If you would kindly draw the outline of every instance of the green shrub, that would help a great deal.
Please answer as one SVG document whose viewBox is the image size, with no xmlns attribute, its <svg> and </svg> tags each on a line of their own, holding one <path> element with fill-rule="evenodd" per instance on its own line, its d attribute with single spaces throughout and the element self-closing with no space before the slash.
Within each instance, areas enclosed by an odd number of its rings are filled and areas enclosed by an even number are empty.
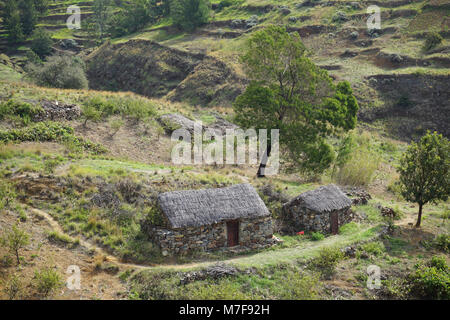
<svg viewBox="0 0 450 320">
<path fill-rule="evenodd" d="M 410 290 L 412 294 L 418 297 L 428 299 L 441 299 L 446 300 L 450 299 L 450 275 L 449 268 L 444 258 L 434 258 L 426 264 L 420 264 L 416 265 L 416 271 L 410 274 L 407 279 L 410 285 Z"/>
<path fill-rule="evenodd" d="M 3 290 L 8 297 L 9 300 L 13 300 L 20 297 L 22 293 L 23 289 L 23 285 L 20 278 L 17 274 L 15 274 L 11 276 L 11 277 L 6 284 L 6 285 Z"/>
<path fill-rule="evenodd" d="M 61 160 L 56 158 L 55 159 L 49 158 L 51 159 L 45 159 L 44 162 L 44 171 L 49 174 L 54 173 L 55 168 L 61 163 Z"/>
<path fill-rule="evenodd" d="M 429 262 L 428 261 L 428 266 L 430 267 L 434 267 L 442 271 L 448 271 L 449 268 L 446 262 L 446 260 L 444 256 L 433 256 Z"/>
<path fill-rule="evenodd" d="M 61 275 L 55 270 L 51 268 L 45 268 L 41 270 L 36 270 L 34 277 L 35 286 L 39 294 L 40 294 L 44 297 L 49 297 L 52 293 L 63 285 L 63 281 Z"/>
<path fill-rule="evenodd" d="M 10 205 L 15 199 L 17 195 L 15 189 L 12 184 L 11 184 L 7 182 L 8 181 L 0 180 L 0 210 L 6 207 L 9 207 Z"/>
<path fill-rule="evenodd" d="M 311 240 L 315 241 L 319 241 L 324 239 L 325 237 L 322 233 L 318 232 L 312 232 L 310 236 L 311 238 Z"/>
<path fill-rule="evenodd" d="M 36 53 L 41 59 L 51 54 L 52 50 L 53 40 L 52 40 L 49 32 L 42 28 L 37 28 L 33 33 L 32 37 L 31 48 L 35 54 Z"/>
<path fill-rule="evenodd" d="M 344 255 L 339 248 L 330 247 L 326 247 L 319 250 L 319 255 L 310 262 L 310 267 L 316 268 L 325 276 L 331 276 L 334 272 L 337 265 L 344 257 Z"/>
<path fill-rule="evenodd" d="M 95 122 L 96 122 L 100 121 L 101 117 L 101 112 L 92 105 L 88 104 L 86 104 L 82 106 L 82 117 L 83 117 L 85 121 L 84 120 L 83 126 L 86 127 L 88 121 Z"/>
<path fill-rule="evenodd" d="M 64 245 L 69 245 L 73 247 L 79 244 L 79 240 L 77 238 L 76 240 L 71 238 L 71 237 L 64 234 L 62 234 L 56 231 L 52 231 L 47 234 L 48 239 L 53 242 L 56 243 Z"/>
<path fill-rule="evenodd" d="M 342 185 L 355 185 L 359 186 L 366 185 L 370 183 L 374 173 L 379 166 L 380 160 L 379 152 L 373 148 L 372 138 L 365 135 L 356 135 L 355 133 L 351 133 L 341 142 L 338 148 L 338 152 L 332 174 L 332 176 L 336 182 Z"/>
<path fill-rule="evenodd" d="M 425 40 L 424 47 L 423 47 L 425 51 L 428 51 L 436 47 L 443 42 L 443 38 L 440 34 L 436 32 L 432 32 L 427 35 Z"/>
<path fill-rule="evenodd" d="M 379 241 L 374 241 L 376 242 L 369 242 L 360 246 L 360 251 L 367 252 L 365 253 L 371 254 L 377 256 L 382 254 L 386 251 L 385 247 L 383 243 Z"/>
<path fill-rule="evenodd" d="M 128 116 L 134 119 L 138 120 L 157 115 L 156 109 L 154 104 L 144 99 L 128 98 L 113 98 L 107 99 L 102 97 L 96 96 L 85 101 L 83 105 L 83 109 L 88 107 L 91 113 L 97 112 L 97 118 L 109 116 L 116 115 Z"/>
<path fill-rule="evenodd" d="M 318 299 L 319 295 L 319 290 L 320 284 L 318 276 L 312 276 L 298 272 L 289 272 L 285 282 L 284 281 L 283 289 L 280 295 L 280 299 L 295 300 L 313 300 Z"/>
<path fill-rule="evenodd" d="M 102 153 L 107 152 L 105 148 L 98 144 L 92 143 L 91 141 L 76 137 L 74 134 L 74 130 L 69 126 L 54 122 L 49 121 L 45 122 L 40 122 L 24 128 L 18 129 L 14 129 L 3 131 L 0 130 L 0 142 L 16 142 L 37 141 L 42 142 L 49 141 L 65 143 L 69 147 L 77 151 L 86 150 L 95 153 Z"/>
<path fill-rule="evenodd" d="M 350 158 L 349 161 L 341 166 L 335 175 L 335 179 L 339 184 L 343 185 L 347 185 L 364 186 L 369 184 L 372 180 L 373 175 L 378 168 L 380 161 L 380 157 L 366 150 L 358 150 L 353 153 Z"/>
<path fill-rule="evenodd" d="M 82 58 L 76 57 L 55 55 L 48 58 L 48 60 L 42 64 L 34 64 L 32 63 L 27 66 L 28 75 L 37 85 L 51 87 L 65 89 L 88 89 L 88 81 L 85 72 L 85 66 Z"/>
<path fill-rule="evenodd" d="M 435 246 L 436 247 L 442 251 L 446 252 L 446 253 L 450 252 L 450 236 L 446 234 L 441 234 L 437 236 L 436 237 L 433 242 Z"/>
<path fill-rule="evenodd" d="M 9 232 L 0 239 L 0 244 L 7 248 L 11 253 L 15 255 L 18 266 L 20 263 L 20 250 L 29 244 L 30 235 L 23 230 L 18 227 L 18 225 L 13 225 L 10 232 Z"/>
<path fill-rule="evenodd" d="M 174 25 L 184 31 L 193 31 L 198 27 L 208 22 L 209 18 L 210 10 L 210 5 L 208 0 L 172 0 L 170 3 L 170 14 Z"/>
<path fill-rule="evenodd" d="M 0 103 L 0 120 L 8 116 L 16 116 L 22 119 L 23 123 L 25 124 L 29 123 L 31 119 L 42 111 L 42 107 L 38 105 L 33 105 L 31 104 L 11 99 L 5 102 Z"/>
</svg>

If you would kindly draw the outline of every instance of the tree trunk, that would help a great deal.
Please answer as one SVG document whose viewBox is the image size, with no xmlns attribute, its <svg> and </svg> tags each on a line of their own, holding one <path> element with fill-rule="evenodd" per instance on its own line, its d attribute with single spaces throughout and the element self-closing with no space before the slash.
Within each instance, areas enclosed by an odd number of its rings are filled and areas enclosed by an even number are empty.
<svg viewBox="0 0 450 320">
<path fill-rule="evenodd" d="M 19 250 L 15 250 L 16 260 L 17 258 L 17 264 L 20 265 L 20 257 L 18 251 Z"/>
<path fill-rule="evenodd" d="M 423 204 L 419 204 L 419 208 L 418 219 L 415 227 L 418 228 L 419 228 L 421 224 L 422 212 Z"/>
<path fill-rule="evenodd" d="M 258 178 L 262 178 L 265 177 L 265 171 L 267 163 L 271 153 L 271 144 L 268 140 L 268 143 L 266 151 L 263 156 L 258 170 L 257 175 Z"/>
</svg>

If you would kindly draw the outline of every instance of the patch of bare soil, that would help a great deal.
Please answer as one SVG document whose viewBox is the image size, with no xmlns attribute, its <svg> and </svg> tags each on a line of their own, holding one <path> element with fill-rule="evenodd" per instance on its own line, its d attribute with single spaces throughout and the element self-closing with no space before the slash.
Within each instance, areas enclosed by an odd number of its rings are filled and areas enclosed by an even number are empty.
<svg viewBox="0 0 450 320">
<path fill-rule="evenodd" d="M 126 120 L 124 125 L 113 135 L 114 131 L 107 122 L 97 123 L 88 123 L 85 128 L 80 122 L 75 122 L 71 124 L 74 128 L 77 134 L 96 143 L 100 143 L 108 149 L 108 154 L 114 157 L 124 159 L 146 163 L 168 163 L 171 161 L 170 148 L 171 144 L 170 137 L 164 135 L 157 132 L 154 125 L 146 124 L 141 121 L 137 122 L 133 120 Z"/>
<path fill-rule="evenodd" d="M 65 285 L 56 291 L 49 299 L 67 299 L 71 300 L 86 299 L 101 299 L 105 300 L 118 299 L 123 299 L 128 296 L 125 286 L 118 277 L 119 272 L 114 275 L 107 273 L 96 268 L 99 259 L 82 245 L 78 245 L 73 248 L 52 242 L 48 239 L 47 232 L 54 229 L 45 218 L 27 211 L 28 219 L 19 223 L 19 227 L 30 235 L 30 244 L 20 251 L 23 261 L 18 267 L 13 259 L 12 266 L 7 267 L 0 263 L 0 299 L 9 299 L 3 290 L 13 274 L 17 274 L 24 287 L 20 299 L 42 299 L 35 287 L 33 279 L 35 270 L 40 270 L 44 268 L 52 268 L 60 274 L 63 280 L 67 281 L 71 274 L 66 274 L 68 267 L 74 265 L 79 266 L 81 273 L 81 290 L 71 290 Z M 0 213 L 0 235 L 5 234 L 19 220 L 16 212 L 5 210 Z M 4 257 L 8 252 L 6 248 L 0 246 L 0 257 Z M 103 263 L 109 263 L 103 259 Z"/>
</svg>

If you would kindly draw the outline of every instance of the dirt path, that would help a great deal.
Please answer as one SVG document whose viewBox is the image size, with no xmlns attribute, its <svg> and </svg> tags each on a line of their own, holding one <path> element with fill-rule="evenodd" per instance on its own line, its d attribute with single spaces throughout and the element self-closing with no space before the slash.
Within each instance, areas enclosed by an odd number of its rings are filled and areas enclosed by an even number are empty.
<svg viewBox="0 0 450 320">
<path fill-rule="evenodd" d="M 210 265 L 216 263 L 212 261 L 194 263 L 180 264 L 148 265 L 144 265 L 122 262 L 116 257 L 112 255 L 102 248 L 98 246 L 80 238 L 79 241 L 80 245 L 89 251 L 95 252 L 95 254 L 103 256 L 105 260 L 113 263 L 125 269 L 133 269 L 140 270 L 154 268 L 186 269 Z M 45 219 L 54 231 L 56 231 L 61 234 L 63 234 L 73 239 L 73 237 L 69 235 L 63 230 L 59 224 L 51 215 L 44 211 L 36 208 L 29 207 L 30 211 L 37 216 Z"/>
<path fill-rule="evenodd" d="M 96 254 L 104 256 L 107 261 L 112 262 L 120 266 L 128 268 L 141 269 L 148 268 L 148 266 L 141 265 L 121 262 L 120 260 L 110 254 L 100 247 L 86 241 L 80 238 L 79 241 L 80 245 L 90 251 L 94 251 Z M 39 209 L 34 208 L 30 208 L 30 211 L 34 214 L 45 219 L 53 229 L 53 230 L 72 238 L 71 236 L 64 232 L 64 231 L 60 226 L 56 220 L 54 220 L 52 216 L 45 212 Z"/>
<path fill-rule="evenodd" d="M 372 226 L 369 226 L 352 235 L 341 235 L 331 236 L 319 242 L 308 243 L 303 247 L 286 248 L 273 251 L 264 251 L 259 253 L 233 257 L 229 259 L 221 261 L 223 263 L 231 263 L 245 267 L 252 266 L 260 266 L 270 264 L 275 264 L 285 262 L 289 262 L 296 259 L 313 257 L 318 251 L 322 247 L 331 245 L 344 246 L 360 240 L 363 236 Z M 100 247 L 81 239 L 80 240 L 80 245 L 103 256 L 109 261 L 114 263 L 123 268 L 128 269 L 142 270 L 147 269 L 188 269 L 200 267 L 206 267 L 216 263 L 219 261 L 212 261 L 196 262 L 184 264 L 177 264 L 143 265 L 121 262 L 118 258 L 113 256 Z M 31 212 L 47 220 L 50 225 L 55 231 L 68 236 L 53 217 L 44 211 L 34 208 L 30 208 Z M 368 237 L 375 237 L 378 235 L 373 235 Z"/>
</svg>

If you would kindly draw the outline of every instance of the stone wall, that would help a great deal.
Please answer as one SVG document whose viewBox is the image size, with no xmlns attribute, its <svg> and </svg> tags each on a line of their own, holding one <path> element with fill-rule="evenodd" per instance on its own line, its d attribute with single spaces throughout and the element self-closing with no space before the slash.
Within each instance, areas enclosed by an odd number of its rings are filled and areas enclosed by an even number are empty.
<svg viewBox="0 0 450 320">
<path fill-rule="evenodd" d="M 320 232 L 324 234 L 331 234 L 331 212 L 318 212 L 310 210 L 301 206 L 291 206 L 283 208 L 283 223 L 287 228 L 291 232 L 307 231 L 308 232 Z M 339 227 L 352 221 L 355 217 L 354 212 L 349 208 L 345 208 L 341 210 L 336 210 L 338 214 Z"/>
<path fill-rule="evenodd" d="M 216 249 L 227 248 L 227 222 L 222 222 L 216 224 L 199 227 L 189 227 L 181 229 L 175 229 L 159 228 L 155 227 L 150 230 L 150 236 L 154 243 L 158 244 L 164 254 L 175 254 L 186 253 L 192 251 L 208 251 Z M 241 219 L 239 225 L 239 247 L 252 249 L 261 248 L 272 244 L 272 237 L 273 233 L 271 216 L 257 219 Z"/>
</svg>

